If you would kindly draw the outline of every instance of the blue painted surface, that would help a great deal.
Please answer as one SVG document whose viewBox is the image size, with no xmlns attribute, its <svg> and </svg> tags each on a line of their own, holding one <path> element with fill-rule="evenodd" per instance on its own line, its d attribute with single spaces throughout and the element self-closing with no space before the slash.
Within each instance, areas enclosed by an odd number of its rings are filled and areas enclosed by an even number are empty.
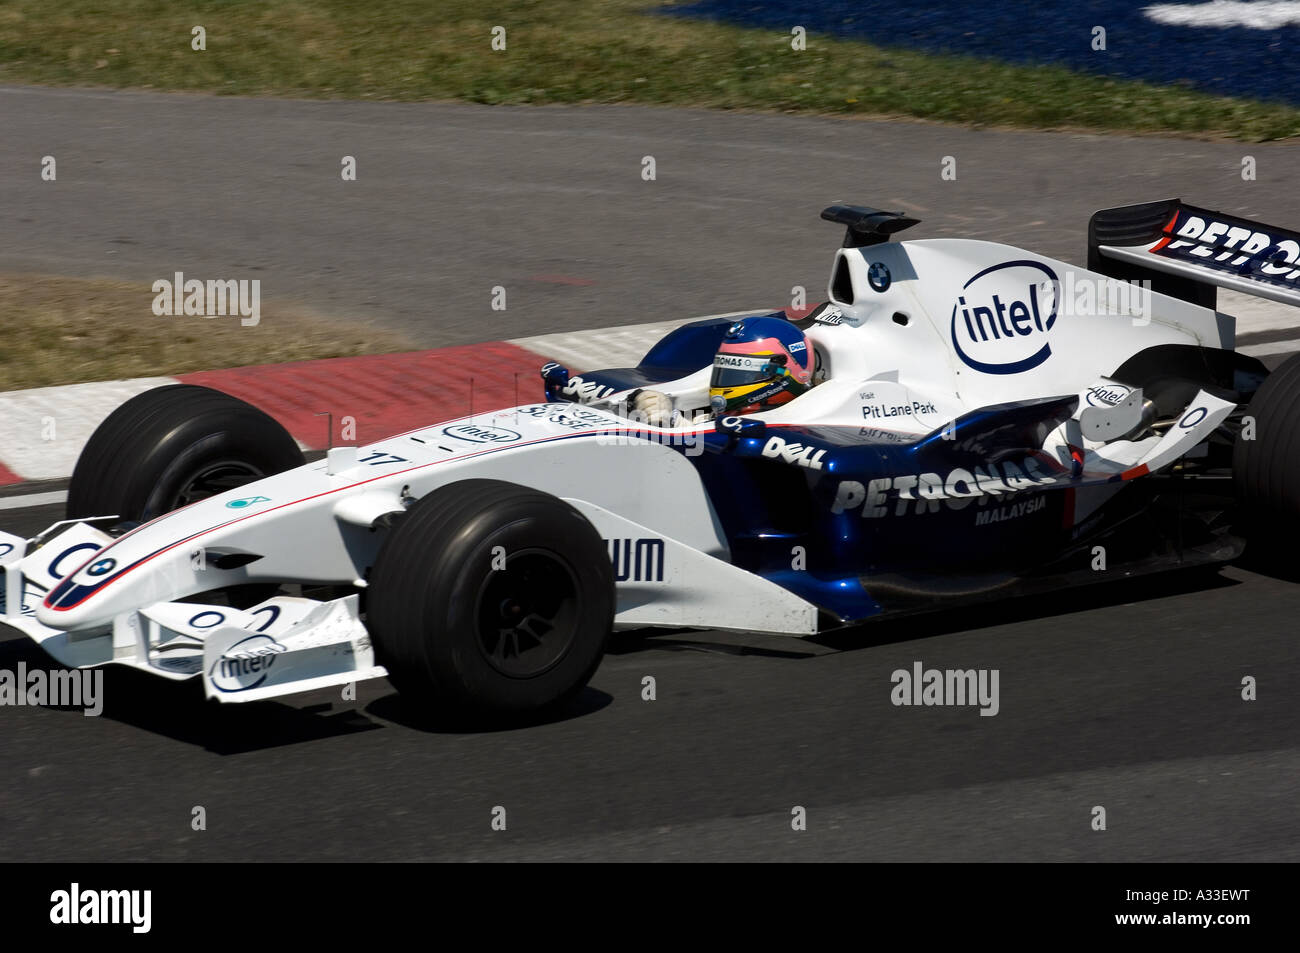
<svg viewBox="0 0 1300 953">
<path fill-rule="evenodd" d="M 662 381 L 684 376 L 711 364 L 718 349 L 729 328 L 739 319 L 721 318 L 710 318 L 688 323 L 671 331 L 656 343 L 638 365 L 639 369 L 655 376 Z"/>
<path fill-rule="evenodd" d="M 1033 3 L 962 2 L 929 4 L 901 0 L 793 2 L 777 0 L 707 0 L 667 11 L 675 15 L 778 30 L 788 35 L 794 24 L 805 27 L 814 43 L 816 34 L 863 40 L 882 46 L 971 55 L 1020 64 L 1054 64 L 1087 72 L 1165 84 L 1182 83 L 1207 92 L 1300 105 L 1300 25 L 1261 30 L 1247 27 L 1175 26 L 1158 23 L 1143 12 L 1157 0 L 1039 0 Z M 1107 50 L 1099 53 L 1091 48 L 1094 25 L 1106 28 Z M 1194 0 L 1177 6 L 1198 7 L 1204 0 Z"/>
<path fill-rule="evenodd" d="M 1063 524 L 1064 488 L 1079 483 L 1030 449 L 1040 438 L 1033 423 L 1053 420 L 1075 403 L 1073 399 L 1010 404 L 974 412 L 955 423 L 949 440 L 938 434 L 906 445 L 862 441 L 857 427 L 773 427 L 763 436 L 734 439 L 713 433 L 704 437 L 705 453 L 687 459 L 697 468 L 731 545 L 733 563 L 761 575 L 845 619 L 866 619 L 882 610 L 872 590 L 873 576 L 914 583 L 973 580 L 996 574 L 1010 578 L 1033 569 L 1059 554 L 1069 535 Z M 973 492 L 976 477 L 1003 487 L 992 497 L 927 501 L 918 484 L 927 479 L 949 480 L 959 469 L 966 472 L 959 493 Z M 772 436 L 826 452 L 816 470 L 763 457 L 763 446 Z M 796 546 L 803 550 L 803 565 L 796 570 L 792 561 Z M 845 481 L 853 481 L 852 503 L 844 494 Z"/>
</svg>

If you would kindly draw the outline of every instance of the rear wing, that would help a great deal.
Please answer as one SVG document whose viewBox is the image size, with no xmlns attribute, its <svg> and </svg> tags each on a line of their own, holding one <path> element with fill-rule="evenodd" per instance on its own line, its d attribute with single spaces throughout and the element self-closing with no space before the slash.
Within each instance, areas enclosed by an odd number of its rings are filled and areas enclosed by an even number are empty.
<svg viewBox="0 0 1300 953">
<path fill-rule="evenodd" d="M 1300 305 L 1300 233 L 1185 204 L 1179 199 L 1100 210 L 1091 217 L 1088 230 L 1088 269 L 1122 280 L 1150 279 L 1152 290 L 1215 309 L 1216 288 L 1220 287 L 1293 305 Z"/>
</svg>

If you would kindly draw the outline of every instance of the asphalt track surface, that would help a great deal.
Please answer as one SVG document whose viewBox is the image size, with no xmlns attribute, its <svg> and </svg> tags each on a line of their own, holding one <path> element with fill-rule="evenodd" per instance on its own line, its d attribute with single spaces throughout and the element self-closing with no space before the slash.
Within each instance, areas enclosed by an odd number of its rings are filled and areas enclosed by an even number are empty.
<svg viewBox="0 0 1300 953">
<path fill-rule="evenodd" d="M 630 633 L 620 636 L 577 708 L 561 721 L 477 733 L 413 721 L 385 681 L 362 683 L 353 702 L 333 690 L 242 706 L 207 705 L 198 687 L 110 671 L 102 717 L 52 708 L 0 707 L 0 860 L 852 859 L 857 860 L 1300 860 L 1297 620 L 1300 584 L 1235 568 L 1109 586 L 850 631 L 815 641 L 707 632 Z M 514 109 L 279 102 L 0 89 L 2 187 L 0 268 L 153 280 L 179 268 L 192 276 L 262 274 L 265 288 L 335 313 L 357 312 L 407 327 L 429 346 L 667 318 L 787 300 L 792 283 L 820 289 L 838 233 L 815 216 L 831 200 L 855 200 L 918 211 L 930 233 L 1009 240 L 1078 262 L 1092 208 L 1173 195 L 1280 223 L 1300 221 L 1300 197 L 1282 183 L 1296 169 L 1296 147 L 1197 143 L 633 109 Z M 890 674 L 919 660 L 927 667 L 1000 670 L 1000 711 L 892 706 Z M 62 515 L 51 506 L 0 511 L 0 529 L 31 535 Z M 35 645 L 11 632 L 0 644 L 0 669 L 49 665 Z M 60 155 L 58 193 L 42 192 L 36 166 L 42 154 Z M 337 182 L 338 155 L 358 154 L 361 183 Z M 1236 170 L 1244 150 L 1259 157 L 1260 181 L 1242 184 Z M 492 284 L 518 289 L 504 314 L 486 308 Z M 952 153 L 960 163 L 957 183 L 939 182 L 939 159 Z M 640 157 L 657 156 L 659 180 L 640 181 Z M 1258 701 L 1239 698 L 1246 675 L 1258 678 Z M 807 808 L 808 830 L 791 830 L 793 807 Z M 207 810 L 207 831 L 190 829 L 193 807 Z M 1091 830 L 1094 806 L 1107 809 L 1107 830 Z M 641 700 L 644 676 L 656 678 L 657 700 Z M 490 829 L 496 806 L 506 808 L 507 831 Z"/>
<path fill-rule="evenodd" d="M 199 96 L 0 87 L 0 269 L 153 281 L 178 271 L 195 278 L 261 278 L 263 299 L 293 298 L 330 314 L 368 319 L 407 330 L 419 346 L 432 347 L 788 305 L 795 284 L 822 301 L 841 229 L 817 217 L 826 205 L 845 202 L 906 210 L 923 220 L 907 237 L 962 237 L 1004 241 L 1083 265 L 1087 219 L 1097 208 L 1172 197 L 1280 226 L 1300 222 L 1300 149 L 1294 144 L 1217 143 L 1075 134 L 987 131 L 921 123 L 894 123 L 631 107 L 544 108 L 237 99 Z M 46 154 L 56 158 L 58 181 L 42 182 L 39 162 Z M 341 156 L 357 158 L 357 182 L 341 181 Z M 1240 179 L 1244 155 L 1256 157 L 1257 180 Z M 507 311 L 490 309 L 495 286 L 507 290 Z M 956 159 L 956 181 L 939 178 L 946 156 Z M 645 156 L 655 158 L 655 181 L 641 179 Z"/>
</svg>

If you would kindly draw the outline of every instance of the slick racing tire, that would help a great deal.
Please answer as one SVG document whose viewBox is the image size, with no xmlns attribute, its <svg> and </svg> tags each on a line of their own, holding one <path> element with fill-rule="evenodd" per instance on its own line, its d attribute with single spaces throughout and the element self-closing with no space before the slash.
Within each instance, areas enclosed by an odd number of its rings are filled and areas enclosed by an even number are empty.
<svg viewBox="0 0 1300 953">
<path fill-rule="evenodd" d="M 398 522 L 381 548 L 367 584 L 367 623 L 378 656 L 400 693 L 424 710 L 505 717 L 558 710 L 582 690 L 601 662 L 616 607 L 613 570 L 604 542 L 589 521 L 573 507 L 552 495 L 506 482 L 476 479 L 450 484 L 419 500 Z"/>
<path fill-rule="evenodd" d="M 1253 419 L 1253 439 L 1244 439 L 1251 421 L 1246 421 L 1235 443 L 1233 457 L 1233 478 L 1237 496 L 1244 506 L 1253 537 L 1266 533 L 1272 537 L 1300 526 L 1300 355 L 1293 355 L 1267 377 L 1248 405 L 1246 416 Z"/>
<path fill-rule="evenodd" d="M 68 489 L 67 516 L 70 520 L 115 515 L 125 522 L 144 522 L 193 502 L 303 464 L 305 459 L 291 436 L 279 423 L 250 404 L 216 390 L 192 385 L 167 385 L 138 394 L 116 409 L 96 429 L 79 456 Z"/>
</svg>

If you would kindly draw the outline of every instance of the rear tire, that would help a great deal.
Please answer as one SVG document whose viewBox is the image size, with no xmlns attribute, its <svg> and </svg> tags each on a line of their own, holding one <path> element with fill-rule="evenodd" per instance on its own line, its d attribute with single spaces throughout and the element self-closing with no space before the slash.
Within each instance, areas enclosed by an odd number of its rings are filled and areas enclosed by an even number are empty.
<svg viewBox="0 0 1300 953">
<path fill-rule="evenodd" d="M 116 409 L 96 429 L 79 456 L 68 490 L 67 517 L 72 520 L 116 514 L 122 521 L 145 522 L 181 506 L 303 464 L 305 460 L 295 441 L 277 421 L 246 402 L 212 389 L 191 385 L 169 385 L 140 393 Z"/>
<path fill-rule="evenodd" d="M 1270 543 L 1292 534 L 1300 525 L 1300 355 L 1293 355 L 1265 380 L 1248 405 L 1246 416 L 1254 419 L 1254 439 L 1248 440 L 1238 434 L 1233 453 L 1233 477 L 1236 493 L 1245 509 L 1250 543 Z"/>
<path fill-rule="evenodd" d="M 367 626 L 374 640 L 377 656 L 402 694 L 427 709 L 482 715 L 509 716 L 560 709 L 583 689 L 601 662 L 615 610 L 614 577 L 604 542 L 589 521 L 572 506 L 549 494 L 501 481 L 475 479 L 453 483 L 418 501 L 396 525 L 371 570 L 367 592 Z"/>
</svg>

